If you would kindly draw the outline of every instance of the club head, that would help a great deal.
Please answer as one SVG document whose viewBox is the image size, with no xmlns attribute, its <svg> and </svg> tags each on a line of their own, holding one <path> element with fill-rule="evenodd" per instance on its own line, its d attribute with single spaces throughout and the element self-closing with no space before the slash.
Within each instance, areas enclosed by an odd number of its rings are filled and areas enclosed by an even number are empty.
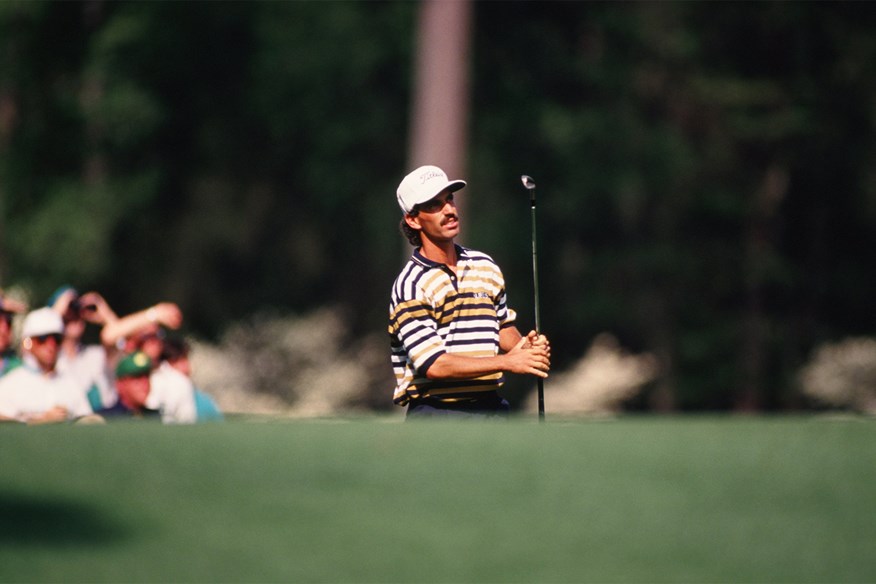
<svg viewBox="0 0 876 584">
<path fill-rule="evenodd" d="M 526 175 L 522 175 L 521 180 L 524 187 L 528 190 L 532 190 L 536 188 L 536 185 L 534 181 L 530 176 Z"/>
</svg>

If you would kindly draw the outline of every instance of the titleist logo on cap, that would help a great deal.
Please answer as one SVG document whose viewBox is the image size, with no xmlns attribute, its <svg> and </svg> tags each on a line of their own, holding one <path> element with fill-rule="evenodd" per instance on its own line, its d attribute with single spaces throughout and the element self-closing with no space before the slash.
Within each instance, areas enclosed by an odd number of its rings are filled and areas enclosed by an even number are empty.
<svg viewBox="0 0 876 584">
<path fill-rule="evenodd" d="M 445 179 L 446 175 L 443 172 L 434 170 L 430 170 L 420 175 L 420 184 L 423 184 L 429 180 L 434 178 L 438 178 Z"/>
</svg>

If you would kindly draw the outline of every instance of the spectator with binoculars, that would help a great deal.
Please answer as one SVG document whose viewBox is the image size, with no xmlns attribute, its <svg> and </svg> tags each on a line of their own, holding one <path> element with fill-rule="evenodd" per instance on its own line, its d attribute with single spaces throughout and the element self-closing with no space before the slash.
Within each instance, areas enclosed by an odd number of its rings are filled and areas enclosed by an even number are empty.
<svg viewBox="0 0 876 584">
<path fill-rule="evenodd" d="M 100 293 L 91 291 L 80 295 L 73 287 L 66 285 L 61 287 L 50 297 L 48 305 L 62 317 L 64 325 L 63 337 L 57 363 L 57 370 L 60 375 L 70 378 L 87 397 L 91 407 L 95 411 L 115 405 L 117 398 L 113 373 L 113 365 L 117 350 L 114 344 L 84 344 L 83 339 L 88 323 L 102 327 L 119 319 Z"/>
</svg>

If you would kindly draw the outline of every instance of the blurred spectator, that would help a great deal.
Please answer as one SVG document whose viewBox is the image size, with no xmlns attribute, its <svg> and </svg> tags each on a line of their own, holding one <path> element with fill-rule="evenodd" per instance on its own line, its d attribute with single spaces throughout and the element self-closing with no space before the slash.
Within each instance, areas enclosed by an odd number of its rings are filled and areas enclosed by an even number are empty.
<svg viewBox="0 0 876 584">
<path fill-rule="evenodd" d="M 198 421 L 194 387 L 190 379 L 166 362 L 160 362 L 156 368 L 154 364 L 150 377 L 150 392 L 145 405 L 152 409 L 159 409 L 163 423 L 194 423 Z"/>
<path fill-rule="evenodd" d="M 161 412 L 146 407 L 146 403 L 150 390 L 150 376 L 152 368 L 152 362 L 145 353 L 138 351 L 122 357 L 117 366 L 115 372 L 118 401 L 113 407 L 101 411 L 100 413 L 108 418 L 120 416 L 139 418 L 153 417 L 157 419 Z"/>
<path fill-rule="evenodd" d="M 161 356 L 161 360 L 167 362 L 173 367 L 188 377 L 192 378 L 192 372 L 191 363 L 189 358 L 190 350 L 190 345 L 184 339 L 175 336 L 169 337 L 164 340 Z"/>
<path fill-rule="evenodd" d="M 178 329 L 182 323 L 182 312 L 175 303 L 164 302 L 124 317 L 104 327 L 101 335 L 104 343 L 123 343 L 125 352 L 141 351 L 150 359 L 152 370 L 150 377 L 150 390 L 145 405 L 148 409 L 160 410 L 163 423 L 197 423 L 197 413 L 194 388 L 190 379 L 162 360 L 165 333 L 163 328 Z"/>
<path fill-rule="evenodd" d="M 34 424 L 59 422 L 78 419 L 96 419 L 85 396 L 71 379 L 57 375 L 55 368 L 64 327 L 61 316 L 51 308 L 46 307 L 30 312 L 25 319 L 22 331 L 23 364 L 0 379 L 0 420 L 24 422 Z"/>
<path fill-rule="evenodd" d="M 101 295 L 96 292 L 90 292 L 80 295 L 74 288 L 65 285 L 58 289 L 49 300 L 48 305 L 63 316 L 64 334 L 56 368 L 59 375 L 72 379 L 87 397 L 91 406 L 94 411 L 113 406 L 117 402 L 117 397 L 112 370 L 112 364 L 116 356 L 116 344 L 92 345 L 85 345 L 82 340 L 88 323 L 103 327 L 119 319 Z"/>
<path fill-rule="evenodd" d="M 0 291 L 0 377 L 22 364 L 22 360 L 13 346 L 12 339 L 12 325 L 14 316 L 22 312 L 26 309 L 24 304 L 15 300 L 5 297 Z"/>
<path fill-rule="evenodd" d="M 162 355 L 162 360 L 187 377 L 193 384 L 197 422 L 220 421 L 225 418 L 217 405 L 210 395 L 196 387 L 193 382 L 191 364 L 189 357 L 190 346 L 184 339 L 177 337 L 169 337 L 164 340 Z"/>
</svg>

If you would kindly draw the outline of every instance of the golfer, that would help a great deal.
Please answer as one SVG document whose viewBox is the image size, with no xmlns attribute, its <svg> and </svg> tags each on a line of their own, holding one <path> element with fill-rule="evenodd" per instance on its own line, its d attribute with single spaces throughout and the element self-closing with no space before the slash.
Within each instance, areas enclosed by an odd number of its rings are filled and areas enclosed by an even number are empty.
<svg viewBox="0 0 876 584">
<path fill-rule="evenodd" d="M 444 171 L 435 166 L 423 166 L 406 175 L 397 188 L 397 199 L 403 213 L 400 229 L 416 249 L 393 284 L 389 309 L 391 360 L 397 383 L 393 403 L 407 407 L 407 418 L 447 416 L 476 417 L 507 415 L 510 404 L 496 392 L 503 385 L 505 372 L 547 377 L 550 366 L 550 346 L 548 340 L 533 330 L 524 338 L 514 324 L 516 313 L 507 306 L 504 278 L 499 267 L 489 255 L 455 244 L 461 225 L 454 199 L 455 193 L 467 184 L 461 180 L 450 181 Z"/>
</svg>

